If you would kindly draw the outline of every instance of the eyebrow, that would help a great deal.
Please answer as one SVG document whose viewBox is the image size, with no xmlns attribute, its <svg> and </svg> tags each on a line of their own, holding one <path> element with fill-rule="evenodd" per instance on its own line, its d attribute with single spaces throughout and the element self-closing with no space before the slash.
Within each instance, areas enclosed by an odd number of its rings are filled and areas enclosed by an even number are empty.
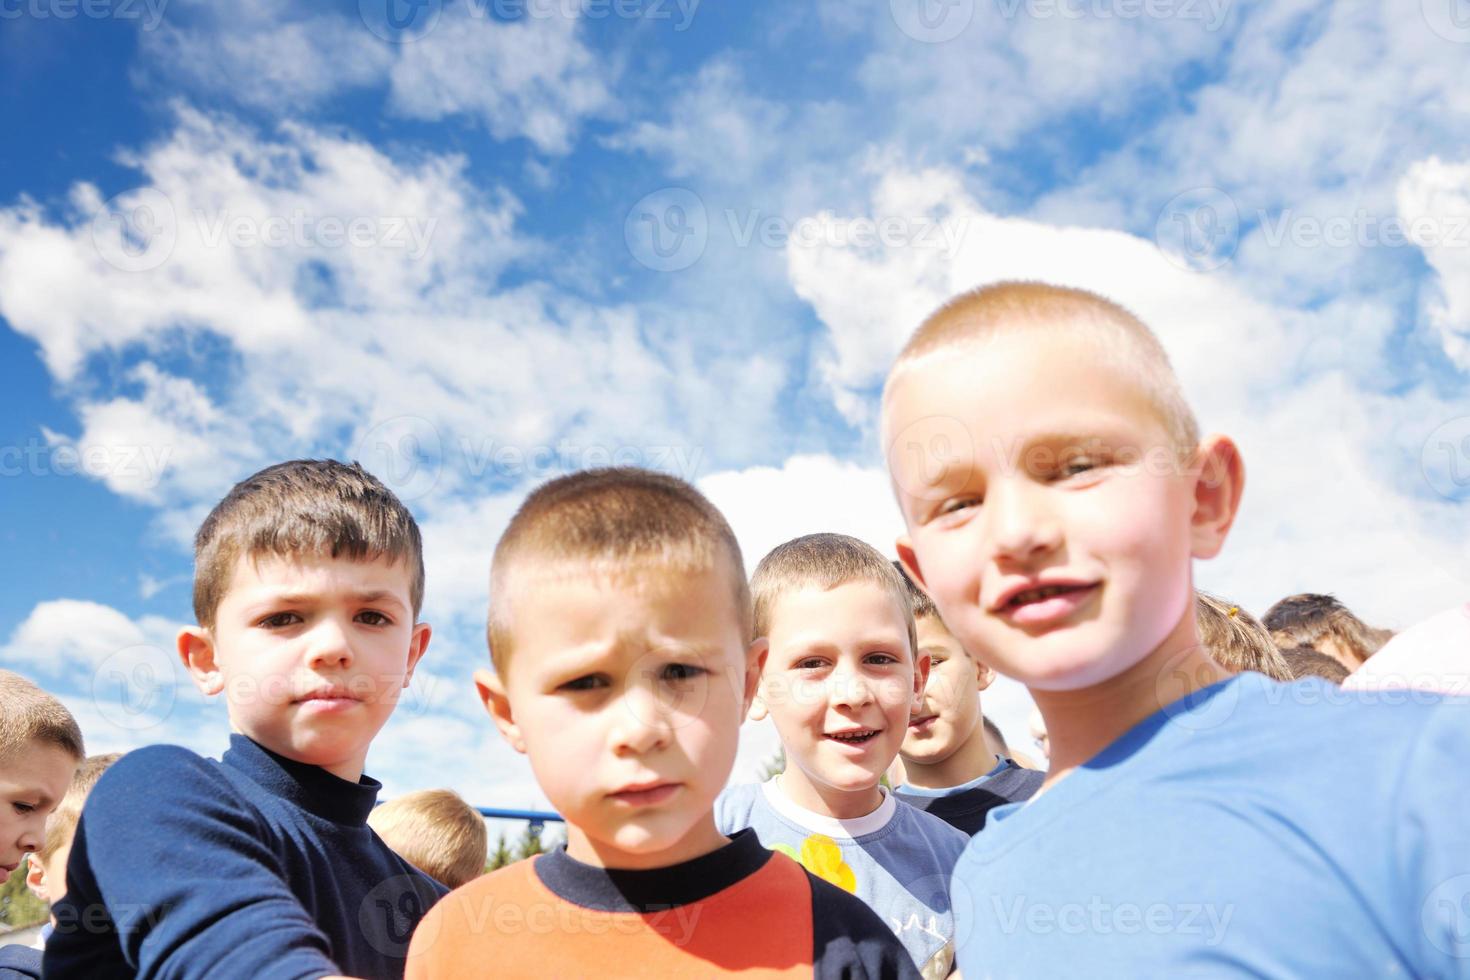
<svg viewBox="0 0 1470 980">
<path fill-rule="evenodd" d="M 309 605 L 324 601 L 328 598 L 323 593 L 301 592 L 276 594 L 261 600 L 260 605 L 286 604 L 291 605 Z M 370 590 L 359 592 L 346 593 L 346 598 L 354 604 L 381 604 L 386 602 L 405 607 L 402 601 L 392 590 Z"/>
</svg>

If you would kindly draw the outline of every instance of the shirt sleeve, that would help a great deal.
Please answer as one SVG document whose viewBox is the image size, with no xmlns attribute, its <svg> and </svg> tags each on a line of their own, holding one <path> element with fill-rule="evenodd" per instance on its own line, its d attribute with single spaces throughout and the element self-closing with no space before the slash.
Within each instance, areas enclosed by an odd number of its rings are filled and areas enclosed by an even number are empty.
<svg viewBox="0 0 1470 980">
<path fill-rule="evenodd" d="M 814 943 L 813 950 L 813 975 L 816 980 L 920 980 L 920 974 L 902 943 L 877 914 L 858 898 L 806 872 L 811 889 Z"/>
<path fill-rule="evenodd" d="M 1465 818 L 1465 801 L 1470 798 L 1470 769 L 1465 766 L 1470 754 L 1470 700 L 1456 698 L 1433 707 L 1404 764 L 1400 782 L 1397 855 L 1407 888 L 1400 905 L 1411 919 L 1402 928 L 1410 950 L 1417 950 L 1416 975 L 1470 980 L 1470 821 Z"/>
<path fill-rule="evenodd" d="M 328 940 L 313 922 L 285 879 L 264 821 L 213 764 L 182 748 L 158 745 L 127 754 L 107 772 L 92 791 L 80 820 L 68 865 L 68 894 L 56 905 L 57 929 L 47 944 L 44 963 L 47 976 L 94 976 L 119 972 L 119 959 L 138 977 L 191 978 L 209 976 L 313 978 L 340 973 L 330 957 Z"/>
</svg>

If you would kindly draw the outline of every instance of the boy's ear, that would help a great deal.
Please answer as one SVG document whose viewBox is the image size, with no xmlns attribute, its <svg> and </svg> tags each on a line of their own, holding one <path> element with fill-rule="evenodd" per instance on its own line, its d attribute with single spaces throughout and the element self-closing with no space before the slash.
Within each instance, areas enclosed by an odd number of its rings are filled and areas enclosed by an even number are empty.
<svg viewBox="0 0 1470 980">
<path fill-rule="evenodd" d="M 978 660 L 973 660 L 976 666 L 977 676 L 977 690 L 983 692 L 995 681 L 996 674 L 993 668 Z"/>
<path fill-rule="evenodd" d="M 921 702 L 926 686 L 932 663 L 931 654 L 920 652 L 916 658 L 914 675 L 915 679 L 914 702 L 916 706 Z"/>
<path fill-rule="evenodd" d="M 176 638 L 177 651 L 184 666 L 200 692 L 208 697 L 218 695 L 224 688 L 224 679 L 216 661 L 216 651 L 211 630 L 202 627 L 192 626 L 182 628 Z"/>
<path fill-rule="evenodd" d="M 759 693 L 761 676 L 769 651 L 769 641 L 765 638 L 759 638 L 749 646 L 746 656 L 746 669 L 742 717 L 757 721 L 763 720 L 767 715 L 767 709 Z"/>
<path fill-rule="evenodd" d="M 1194 480 L 1194 509 L 1191 522 L 1191 550 L 1194 557 L 1203 559 L 1214 558 L 1222 548 L 1240 506 L 1245 480 L 1243 461 L 1238 448 L 1232 440 L 1222 435 L 1211 435 L 1203 439 L 1195 453 L 1195 465 L 1191 470 Z"/>
<path fill-rule="evenodd" d="M 896 550 L 899 560 L 910 579 L 924 591 L 928 592 L 911 540 L 906 534 L 896 539 Z"/>
<path fill-rule="evenodd" d="M 420 622 L 413 625 L 408 653 L 407 667 L 402 685 L 405 689 L 409 687 L 415 669 L 417 664 L 427 650 L 432 633 L 432 628 L 429 623 Z"/>
<path fill-rule="evenodd" d="M 26 882 L 27 886 L 36 898 L 43 902 L 50 902 L 47 884 L 47 878 L 44 866 L 35 853 L 27 855 Z"/>
<path fill-rule="evenodd" d="M 525 755 L 527 750 L 525 741 L 514 718 L 511 704 L 501 677 L 493 671 L 481 668 L 475 671 L 473 676 L 478 695 L 503 737 L 517 751 Z"/>
</svg>

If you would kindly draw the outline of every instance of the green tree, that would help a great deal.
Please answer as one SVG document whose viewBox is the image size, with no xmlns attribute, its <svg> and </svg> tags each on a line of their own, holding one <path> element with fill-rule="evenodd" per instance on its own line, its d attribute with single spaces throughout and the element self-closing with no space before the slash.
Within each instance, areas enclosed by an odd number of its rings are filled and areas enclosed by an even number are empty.
<svg viewBox="0 0 1470 980">
<path fill-rule="evenodd" d="M 541 836 L 542 832 L 542 825 L 528 822 L 526 828 L 515 849 L 516 860 L 522 860 L 544 852 Z"/>
<path fill-rule="evenodd" d="M 502 832 L 499 837 L 496 847 L 490 855 L 486 871 L 492 871 L 513 863 L 516 859 L 507 842 L 506 835 Z"/>
<path fill-rule="evenodd" d="M 34 896 L 25 883 L 27 866 L 24 862 L 0 887 L 0 924 L 18 928 L 37 924 L 47 920 L 49 913 L 49 907 Z"/>
</svg>

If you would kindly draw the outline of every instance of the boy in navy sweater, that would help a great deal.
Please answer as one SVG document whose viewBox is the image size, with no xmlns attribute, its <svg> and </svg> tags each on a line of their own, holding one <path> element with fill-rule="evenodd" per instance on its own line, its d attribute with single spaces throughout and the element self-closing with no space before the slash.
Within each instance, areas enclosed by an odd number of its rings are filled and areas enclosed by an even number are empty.
<svg viewBox="0 0 1470 980">
<path fill-rule="evenodd" d="M 126 755 L 100 779 L 81 817 L 67 869 L 68 892 L 53 910 L 58 924 L 44 955 L 47 976 L 125 976 L 401 977 L 409 938 L 422 915 L 446 890 L 390 851 L 365 823 L 381 784 L 362 775 L 367 752 L 428 645 L 431 627 L 416 620 L 423 594 L 422 544 L 415 520 L 391 492 L 358 466 L 329 461 L 293 461 L 268 468 L 238 484 L 205 520 L 196 537 L 195 611 L 199 626 L 181 631 L 177 649 L 201 693 L 225 696 L 232 730 L 229 748 L 219 763 L 175 746 L 151 746 Z"/>
</svg>

